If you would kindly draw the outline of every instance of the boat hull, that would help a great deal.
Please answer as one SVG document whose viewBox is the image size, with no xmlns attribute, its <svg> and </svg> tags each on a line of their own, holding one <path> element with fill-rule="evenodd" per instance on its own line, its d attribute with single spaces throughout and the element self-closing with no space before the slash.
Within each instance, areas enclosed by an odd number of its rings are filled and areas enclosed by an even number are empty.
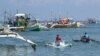
<svg viewBox="0 0 100 56">
<path fill-rule="evenodd" d="M 49 29 L 45 26 L 39 25 L 41 24 L 37 24 L 31 27 L 28 27 L 28 30 L 31 31 L 48 31 Z"/>
<path fill-rule="evenodd" d="M 87 41 L 77 40 L 73 40 L 74 42 L 78 42 L 89 43 L 91 41 Z"/>
<path fill-rule="evenodd" d="M 55 24 L 50 27 L 51 28 L 76 28 L 80 27 L 76 24 Z"/>
<path fill-rule="evenodd" d="M 73 44 L 62 42 L 58 43 L 60 44 L 54 42 L 50 44 L 46 44 L 46 46 L 49 46 L 55 48 L 60 48 L 71 47 L 72 45 Z"/>
</svg>

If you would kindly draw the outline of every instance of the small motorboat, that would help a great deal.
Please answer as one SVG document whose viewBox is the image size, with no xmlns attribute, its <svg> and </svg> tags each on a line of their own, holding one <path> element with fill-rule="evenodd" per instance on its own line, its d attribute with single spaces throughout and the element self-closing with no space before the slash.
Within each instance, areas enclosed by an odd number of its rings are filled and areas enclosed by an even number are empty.
<svg viewBox="0 0 100 56">
<path fill-rule="evenodd" d="M 88 43 L 92 40 L 89 38 L 84 38 L 86 37 L 82 38 L 79 40 L 72 40 L 75 42 L 81 42 Z"/>
<path fill-rule="evenodd" d="M 71 47 L 73 45 L 71 43 L 67 43 L 63 42 L 57 43 L 53 42 L 45 45 L 48 46 L 55 48 L 60 48 Z"/>
</svg>

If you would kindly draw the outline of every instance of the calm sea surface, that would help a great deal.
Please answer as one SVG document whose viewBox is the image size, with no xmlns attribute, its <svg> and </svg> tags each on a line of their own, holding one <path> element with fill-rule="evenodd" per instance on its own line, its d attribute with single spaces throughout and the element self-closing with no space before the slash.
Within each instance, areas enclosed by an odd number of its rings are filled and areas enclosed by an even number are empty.
<svg viewBox="0 0 100 56">
<path fill-rule="evenodd" d="M 100 43 L 92 43 L 94 42 L 88 43 L 77 43 L 72 41 L 72 39 L 80 39 L 80 35 L 81 36 L 85 33 L 83 32 L 87 32 L 89 34 L 90 38 L 92 38 L 96 40 L 100 41 L 100 24 L 91 24 L 93 25 L 89 25 L 85 28 L 68 28 L 50 29 L 50 31 L 45 31 L 35 32 L 31 31 L 30 33 L 30 31 L 24 32 L 20 32 L 18 33 L 27 39 L 29 39 L 37 43 L 38 44 L 36 48 L 36 50 L 35 50 L 27 43 L 21 40 L 13 38 L 0 38 L 0 56 L 100 56 Z M 62 38 L 63 40 L 73 44 L 73 46 L 72 47 L 68 47 L 63 49 L 57 49 L 50 47 L 45 47 L 44 45 L 45 43 L 49 43 L 55 41 L 55 38 L 58 33 Z"/>
</svg>

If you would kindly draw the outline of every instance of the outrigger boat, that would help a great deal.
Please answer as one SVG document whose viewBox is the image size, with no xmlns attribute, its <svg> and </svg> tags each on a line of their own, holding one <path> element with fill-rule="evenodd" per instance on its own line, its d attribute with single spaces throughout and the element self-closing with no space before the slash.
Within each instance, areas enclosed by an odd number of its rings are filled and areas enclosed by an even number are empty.
<svg viewBox="0 0 100 56">
<path fill-rule="evenodd" d="M 82 26 L 83 25 L 79 22 L 76 22 L 69 18 L 64 18 L 60 20 L 59 20 L 56 22 L 52 24 L 50 28 L 78 28 Z"/>
<path fill-rule="evenodd" d="M 28 39 L 26 39 L 18 34 L 19 33 L 13 32 L 9 29 L 9 25 L 7 25 L 2 29 L 4 30 L 0 31 L 0 38 L 16 38 L 24 41 L 29 43 L 30 45 L 31 43 L 32 48 L 36 49 L 34 48 L 36 48 L 36 43 L 35 43 Z"/>
<path fill-rule="evenodd" d="M 79 42 L 88 43 L 92 42 L 100 44 L 100 41 L 94 39 L 86 38 L 85 39 L 81 40 L 83 39 L 77 40 L 72 40 L 75 42 Z"/>
<path fill-rule="evenodd" d="M 90 43 L 88 42 L 92 41 L 92 39 L 84 37 L 80 37 L 82 38 L 79 40 L 72 40 L 75 42 L 79 42 Z"/>
</svg>

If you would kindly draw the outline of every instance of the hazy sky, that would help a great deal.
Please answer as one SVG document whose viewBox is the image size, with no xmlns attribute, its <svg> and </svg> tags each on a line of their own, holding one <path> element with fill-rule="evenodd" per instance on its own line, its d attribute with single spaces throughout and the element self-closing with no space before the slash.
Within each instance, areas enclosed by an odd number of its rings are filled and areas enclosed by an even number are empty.
<svg viewBox="0 0 100 56">
<path fill-rule="evenodd" d="M 94 18 L 99 19 L 100 17 L 100 0 L 0 0 L 0 18 L 5 10 L 10 14 L 14 14 L 13 15 L 17 12 L 18 9 L 19 13 L 30 13 L 35 17 L 41 19 L 48 19 L 56 17 L 61 17 L 59 16 L 66 17 L 70 17 L 74 19 L 80 20 L 81 19 L 83 20 L 89 18 Z"/>
</svg>

